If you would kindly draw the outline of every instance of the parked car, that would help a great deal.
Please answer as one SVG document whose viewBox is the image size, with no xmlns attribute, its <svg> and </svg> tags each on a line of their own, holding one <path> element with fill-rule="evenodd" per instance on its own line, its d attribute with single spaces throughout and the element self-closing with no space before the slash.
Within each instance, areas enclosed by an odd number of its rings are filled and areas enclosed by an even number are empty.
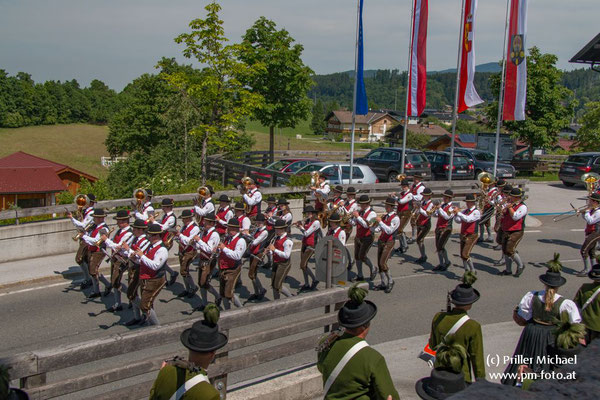
<svg viewBox="0 0 600 400">
<path fill-rule="evenodd" d="M 565 186 L 571 187 L 577 184 L 582 184 L 581 177 L 584 173 L 591 172 L 600 173 L 600 152 L 585 152 L 571 155 L 561 164 L 558 175 L 560 180 L 562 181 Z"/>
<path fill-rule="evenodd" d="M 294 174 L 300 169 L 312 163 L 322 161 L 317 159 L 299 158 L 285 158 L 274 162 L 270 164 L 265 167 L 266 169 L 270 169 L 282 172 L 290 173 Z M 258 172 L 254 172 L 255 175 L 263 176 L 270 179 L 270 175 L 263 173 Z M 266 181 L 257 177 L 257 182 L 260 184 Z"/>
<path fill-rule="evenodd" d="M 380 180 L 391 182 L 395 181 L 395 177 L 402 172 L 401 164 L 402 148 L 394 147 L 388 148 L 380 148 L 373 150 L 363 157 L 356 159 L 357 163 L 369 166 Z M 406 149 L 405 154 L 405 161 L 404 172 L 408 175 L 420 175 L 423 180 L 431 180 L 431 165 L 429 161 L 422 151 L 411 149 Z"/>
<path fill-rule="evenodd" d="M 494 173 L 494 155 L 491 153 L 483 150 L 456 148 L 454 154 L 468 156 L 474 163 L 474 175 L 476 178 L 479 173 L 484 172 Z M 497 178 L 516 178 L 516 169 L 511 165 L 506 163 L 498 162 L 497 165 L 497 170 L 495 174 Z"/>
<path fill-rule="evenodd" d="M 332 185 L 343 184 L 350 184 L 349 179 L 350 163 L 315 162 L 306 166 L 297 171 L 296 174 L 308 174 L 314 171 L 318 171 L 325 175 L 327 179 Z M 367 165 L 354 164 L 353 167 L 352 183 L 361 184 L 368 184 L 379 183 L 379 180 L 373 171 Z"/>
<path fill-rule="evenodd" d="M 425 154 L 431 164 L 432 179 L 448 180 L 450 168 L 450 153 L 441 151 L 426 151 Z M 474 165 L 471 159 L 463 155 L 454 154 L 454 158 L 452 172 L 452 179 L 456 180 L 465 179 L 474 179 Z"/>
</svg>

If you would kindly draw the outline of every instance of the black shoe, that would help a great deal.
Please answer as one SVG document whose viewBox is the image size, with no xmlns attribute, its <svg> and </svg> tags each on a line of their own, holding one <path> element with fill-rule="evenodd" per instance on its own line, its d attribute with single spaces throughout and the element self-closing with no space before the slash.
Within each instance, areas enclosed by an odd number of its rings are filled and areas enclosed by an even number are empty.
<svg viewBox="0 0 600 400">
<path fill-rule="evenodd" d="M 306 285 L 306 284 L 302 286 L 301 286 L 298 291 L 298 293 L 302 293 L 306 291 L 310 291 L 311 287 L 311 285 Z"/>
<path fill-rule="evenodd" d="M 258 301 L 263 300 L 267 292 L 267 290 L 263 288 L 262 288 L 257 298 Z"/>
<path fill-rule="evenodd" d="M 388 287 L 387 286 L 383 284 L 380 284 L 376 286 L 372 289 L 376 291 L 384 290 Z"/>
<path fill-rule="evenodd" d="M 184 292 L 179 293 L 176 297 L 180 298 L 182 297 L 186 297 L 191 293 L 186 290 L 182 291 Z"/>
<path fill-rule="evenodd" d="M 477 244 L 482 243 L 484 242 L 484 239 L 482 238 L 478 238 L 476 243 L 479 243 Z"/>
<path fill-rule="evenodd" d="M 203 304 L 202 304 L 198 305 L 198 306 L 194 308 L 194 311 L 198 311 L 202 312 L 205 308 L 206 306 Z"/>
<path fill-rule="evenodd" d="M 451 264 L 452 263 L 448 262 L 447 263 L 442 266 L 441 265 L 440 271 L 446 271 L 449 267 Z"/>
<path fill-rule="evenodd" d="M 354 277 L 349 281 L 354 282 L 361 282 L 365 280 L 363 276 L 356 276 Z"/>
<path fill-rule="evenodd" d="M 441 271 L 443 267 L 443 265 L 439 265 L 435 267 L 431 270 L 434 271 Z"/>
<path fill-rule="evenodd" d="M 499 250 L 503 247 L 500 245 L 496 245 L 491 249 L 495 250 Z"/>
<path fill-rule="evenodd" d="M 149 321 L 148 317 L 144 314 L 140 320 L 139 321 L 138 325 L 143 326 L 149 323 Z"/>
<path fill-rule="evenodd" d="M 197 286 L 196 288 L 195 288 L 187 293 L 186 297 L 189 298 L 193 298 L 199 289 Z"/>
<path fill-rule="evenodd" d="M 179 273 L 178 272 L 174 272 L 171 276 L 167 284 L 167 286 L 173 285 L 176 281 L 176 280 L 179 275 Z"/>
<path fill-rule="evenodd" d="M 395 283 L 394 281 L 391 281 L 384 290 L 385 293 L 387 294 L 391 293 Z"/>
<path fill-rule="evenodd" d="M 112 285 L 108 285 L 110 286 L 106 286 L 104 291 L 103 294 L 104 297 L 108 296 L 111 293 L 112 289 Z"/>
<path fill-rule="evenodd" d="M 137 319 L 135 318 L 125 323 L 124 326 L 131 326 L 138 325 L 140 323 L 141 319 Z"/>
<path fill-rule="evenodd" d="M 92 281 L 90 280 L 84 280 L 80 285 L 80 289 L 83 290 L 87 288 L 92 286 Z"/>
<path fill-rule="evenodd" d="M 92 299 L 101 297 L 101 294 L 99 293 L 92 293 L 86 298 L 88 299 Z"/>
<path fill-rule="evenodd" d="M 220 297 L 216 300 L 215 300 L 214 304 L 219 308 L 221 307 L 222 299 L 222 297 Z"/>
<path fill-rule="evenodd" d="M 118 312 L 123 310 L 123 309 L 122 305 L 114 306 L 114 305 L 108 310 L 111 312 Z"/>
<path fill-rule="evenodd" d="M 407 244 L 411 244 L 415 243 L 415 239 L 414 238 L 410 238 L 408 239 L 407 240 Z"/>
<path fill-rule="evenodd" d="M 493 239 L 492 238 L 488 238 L 484 240 L 484 242 L 489 243 L 493 243 Z"/>
<path fill-rule="evenodd" d="M 512 272 L 511 271 L 503 270 L 504 271 L 499 271 L 497 274 L 501 276 L 505 276 L 512 275 Z"/>
<path fill-rule="evenodd" d="M 376 278 L 377 274 L 377 269 L 373 268 L 375 269 L 371 270 L 371 274 L 370 275 L 369 280 L 373 281 Z"/>
<path fill-rule="evenodd" d="M 517 270 L 513 276 L 518 278 L 519 277 L 520 277 L 524 270 L 524 267 L 520 268 L 517 268 Z"/>
<path fill-rule="evenodd" d="M 258 301 L 259 297 L 259 295 L 257 294 L 252 294 L 252 296 L 251 294 L 247 300 L 247 302 L 249 302 Z"/>
<path fill-rule="evenodd" d="M 587 277 L 588 275 L 588 271 L 584 270 L 580 270 L 582 271 L 577 272 L 576 276 L 579 277 Z"/>
<path fill-rule="evenodd" d="M 427 257 L 422 257 L 418 258 L 415 262 L 421 264 L 426 262 L 427 261 Z"/>
<path fill-rule="evenodd" d="M 311 286 L 310 285 L 310 290 L 312 291 L 317 290 L 317 289 L 319 282 L 318 280 L 314 280 Z"/>
</svg>

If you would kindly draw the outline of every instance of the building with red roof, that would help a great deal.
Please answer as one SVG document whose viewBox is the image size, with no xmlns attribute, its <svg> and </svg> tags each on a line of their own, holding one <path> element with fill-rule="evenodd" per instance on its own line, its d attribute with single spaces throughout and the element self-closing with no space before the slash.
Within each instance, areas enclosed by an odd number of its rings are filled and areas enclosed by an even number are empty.
<svg viewBox="0 0 600 400">
<path fill-rule="evenodd" d="M 12 204 L 23 208 L 54 205 L 56 201 L 56 193 L 69 190 L 74 196 L 79 191 L 81 179 L 85 178 L 94 183 L 97 178 L 71 167 L 19 151 L 0 159 L 0 210 L 8 209 Z"/>
</svg>

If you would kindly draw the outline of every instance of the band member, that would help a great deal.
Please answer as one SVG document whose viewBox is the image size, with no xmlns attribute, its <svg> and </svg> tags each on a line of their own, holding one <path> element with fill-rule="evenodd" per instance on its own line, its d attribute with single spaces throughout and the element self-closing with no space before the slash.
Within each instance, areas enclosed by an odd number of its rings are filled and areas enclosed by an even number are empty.
<svg viewBox="0 0 600 400">
<path fill-rule="evenodd" d="M 453 191 L 448 189 L 444 192 L 442 203 L 435 213 L 437 220 L 435 234 L 436 252 L 438 253 L 439 265 L 432 269 L 435 271 L 446 271 L 451 264 L 449 260 L 447 251 L 445 247 L 452 232 L 452 221 L 454 217 L 455 208 L 452 204 L 453 195 Z"/>
<path fill-rule="evenodd" d="M 588 198 L 588 209 L 582 214 L 583 218 L 586 222 L 585 235 L 585 239 L 581 247 L 580 253 L 582 257 L 584 268 L 576 274 L 579 277 L 583 277 L 587 276 L 590 269 L 590 265 L 595 265 L 595 250 L 596 244 L 600 238 L 600 193 L 595 192 L 590 196 Z"/>
<path fill-rule="evenodd" d="M 81 210 L 80 220 L 76 219 L 70 211 L 67 215 L 78 230 L 84 231 L 87 227 L 89 231 L 84 233 L 90 232 L 93 228 L 93 216 L 92 216 L 96 202 L 95 195 L 90 193 L 86 195 L 89 201 L 87 207 Z M 82 290 L 91 286 L 92 282 L 89 272 L 89 267 L 87 264 L 87 243 L 81 239 L 79 241 L 79 247 L 75 259 L 76 262 L 80 267 L 84 276 L 84 280 L 80 286 Z"/>
<path fill-rule="evenodd" d="M 345 215 L 346 214 L 351 216 L 354 212 L 359 210 L 358 204 L 355 198 L 356 196 L 356 189 L 353 187 L 348 187 L 346 193 L 346 199 L 344 202 Z M 346 237 L 349 238 L 352 233 L 353 225 L 349 223 L 344 226 L 346 233 Z"/>
<path fill-rule="evenodd" d="M 293 221 L 293 216 L 291 211 L 289 207 L 289 203 L 287 199 L 283 198 L 278 199 L 278 206 L 277 217 L 280 219 L 284 220 L 288 228 L 289 227 L 290 227 Z"/>
<path fill-rule="evenodd" d="M 512 185 L 505 184 L 499 192 L 495 200 L 496 209 L 495 210 L 495 219 L 494 230 L 496 233 L 496 245 L 492 248 L 495 250 L 501 250 L 502 246 L 502 234 L 501 225 L 503 207 L 507 200 L 511 190 L 512 190 Z M 502 255 L 500 261 L 496 262 L 495 265 L 504 265 L 504 255 Z"/>
<path fill-rule="evenodd" d="M 105 235 L 101 237 L 107 247 L 113 251 L 110 259 L 111 263 L 111 284 L 113 291 L 115 302 L 110 311 L 114 312 L 118 311 L 122 311 L 121 294 L 121 282 L 123 274 L 128 264 L 128 259 L 121 247 L 123 243 L 130 245 L 135 238 L 132 230 L 129 224 L 129 220 L 130 216 L 128 210 L 119 210 L 115 217 L 119 228 L 115 234 L 112 240 Z"/>
<path fill-rule="evenodd" d="M 155 311 L 153 307 L 154 301 L 166 283 L 164 266 L 167 262 L 168 256 L 168 252 L 161 239 L 163 232 L 159 224 L 151 224 L 148 228 L 147 233 L 150 244 L 144 252 L 140 249 L 133 251 L 138 258 L 140 263 L 140 284 L 141 294 L 140 309 L 142 313 L 142 320 L 139 325 L 149 324 L 154 325 L 160 324 Z"/>
<path fill-rule="evenodd" d="M 354 211 L 351 223 L 356 226 L 356 232 L 354 244 L 354 256 L 357 268 L 357 280 L 364 280 L 362 268 L 362 264 L 366 263 L 370 270 L 370 280 L 374 279 L 377 273 L 376 269 L 368 257 L 368 252 L 372 245 L 374 240 L 373 233 L 370 228 L 370 222 L 374 220 L 377 216 L 377 215 L 370 206 L 371 201 L 368 195 L 360 195 L 358 202 L 361 211 Z"/>
<path fill-rule="evenodd" d="M 267 207 L 264 213 L 266 221 L 266 225 L 267 229 L 269 236 L 268 234 L 267 242 L 270 242 L 275 233 L 274 228 L 275 221 L 275 217 L 277 212 L 277 199 L 273 196 L 267 197 Z"/>
<path fill-rule="evenodd" d="M 593 281 L 593 282 L 584 284 L 580 287 L 575 296 L 574 301 L 581 311 L 581 316 L 587 330 L 586 339 L 587 344 L 596 339 L 600 338 L 600 264 L 594 264 L 587 276 Z"/>
<path fill-rule="evenodd" d="M 234 217 L 239 221 L 240 235 L 249 235 L 249 231 L 251 226 L 251 222 L 250 218 L 246 215 L 245 211 L 245 207 L 244 203 L 237 202 L 234 207 Z"/>
<path fill-rule="evenodd" d="M 381 231 L 378 242 L 378 266 L 381 279 L 381 283 L 376 290 L 384 290 L 386 294 L 391 292 L 394 285 L 394 281 L 391 276 L 387 263 L 394 248 L 395 235 L 400 224 L 400 219 L 397 215 L 395 209 L 397 202 L 393 197 L 388 197 L 384 203 L 386 214 L 382 217 L 377 216 L 375 219 L 377 223 L 375 231 Z"/>
<path fill-rule="evenodd" d="M 112 288 L 109 281 L 98 271 L 101 263 L 105 257 L 106 254 L 97 243 L 102 240 L 102 234 L 108 232 L 108 227 L 104 221 L 106 216 L 104 210 L 98 208 L 93 210 L 94 228 L 89 234 L 85 234 L 81 237 L 88 247 L 87 252 L 87 263 L 89 267 L 89 273 L 92 279 L 93 291 L 88 297 L 88 299 L 96 298 L 101 296 L 99 285 L 100 280 L 105 286 L 104 296 L 109 294 Z"/>
<path fill-rule="evenodd" d="M 265 216 L 268 217 L 272 214 L 274 215 L 277 210 L 277 199 L 273 196 L 269 196 L 266 201 L 267 203 L 267 207 L 264 212 Z"/>
<path fill-rule="evenodd" d="M 411 210 L 411 206 L 413 202 L 413 196 L 408 180 L 401 180 L 401 192 L 397 197 L 394 192 L 391 197 L 396 197 L 398 204 L 397 209 L 397 213 L 400 218 L 400 223 L 398 231 L 400 246 L 395 250 L 402 254 L 406 252 L 408 248 L 408 244 L 404 230 L 408 223 L 410 222 L 412 214 Z"/>
<path fill-rule="evenodd" d="M 196 249 L 194 247 L 193 238 L 197 236 L 200 232 L 200 229 L 193 219 L 193 214 L 192 210 L 187 209 L 182 211 L 180 217 L 182 220 L 183 226 L 177 236 L 179 244 L 178 255 L 180 267 L 180 272 L 186 289 L 176 297 L 185 297 L 192 298 L 198 290 L 198 286 L 196 286 L 189 270 L 190 266 L 197 255 Z"/>
<path fill-rule="evenodd" d="M 215 216 L 216 218 L 216 229 L 218 233 L 222 236 L 226 234 L 227 228 L 227 223 L 234 215 L 234 213 L 230 206 L 231 201 L 229 197 L 223 194 L 219 198 L 219 202 L 220 204 Z"/>
<path fill-rule="evenodd" d="M 506 182 L 501 179 L 496 182 L 491 183 L 487 191 L 485 205 L 482 212 L 482 222 L 478 226 L 479 234 L 478 243 L 486 242 L 490 243 L 494 242 L 491 236 L 491 217 L 494 212 L 495 202 L 496 197 L 501 193 L 502 187 L 506 185 Z M 484 229 L 487 234 L 487 238 L 484 240 Z"/>
<path fill-rule="evenodd" d="M 139 294 L 139 279 L 140 269 L 139 260 L 134 255 L 134 251 L 138 249 L 145 251 L 150 244 L 145 233 L 148 227 L 145 221 L 137 218 L 132 226 L 133 230 L 134 239 L 131 246 L 126 243 L 121 244 L 121 249 L 125 255 L 129 259 L 128 266 L 128 276 L 127 297 L 131 308 L 133 308 L 134 318 L 123 325 L 128 326 L 138 325 L 142 320 L 141 318 L 140 305 L 141 300 Z"/>
<path fill-rule="evenodd" d="M 255 221 L 257 228 L 253 236 L 253 240 L 249 245 L 249 252 L 250 256 L 249 260 L 250 264 L 248 274 L 249 279 L 252 281 L 254 292 L 248 299 L 248 301 L 259 301 L 263 299 L 266 293 L 266 289 L 264 289 L 260 280 L 257 274 L 257 270 L 262 257 L 260 256 L 269 242 L 267 240 L 269 234 L 267 230 L 265 216 L 262 214 L 257 214 Z"/>
<path fill-rule="evenodd" d="M 523 237 L 525 226 L 525 220 L 528 210 L 526 205 L 522 201 L 523 191 L 518 187 L 512 189 L 509 196 L 507 205 L 503 213 L 502 222 L 503 237 L 502 248 L 505 259 L 506 267 L 505 271 L 500 272 L 499 275 L 511 275 L 511 269 L 513 260 L 517 266 L 514 276 L 519 277 L 522 273 L 524 269 L 524 265 L 516 249 Z"/>
<path fill-rule="evenodd" d="M 312 190 L 312 195 L 316 197 L 314 209 L 318 212 L 323 211 L 327 203 L 327 199 L 329 195 L 331 189 L 329 184 L 326 180 L 326 176 L 320 173 L 319 172 L 317 185 L 309 188 Z"/>
<path fill-rule="evenodd" d="M 300 269 L 302 270 L 304 281 L 304 285 L 300 288 L 300 292 L 314 290 L 316 289 L 319 282 L 316 278 L 312 270 L 308 266 L 309 259 L 311 258 L 314 253 L 316 243 L 321 232 L 321 227 L 320 222 L 317 218 L 317 214 L 315 208 L 309 205 L 304 208 L 303 212 L 306 217 L 305 221 L 299 221 L 294 224 L 301 232 L 303 236 L 301 252 Z"/>
<path fill-rule="evenodd" d="M 141 219 L 145 221 L 147 221 L 148 220 L 150 216 L 155 214 L 155 211 L 152 205 L 151 199 L 153 195 L 153 193 L 151 189 L 146 189 L 146 200 L 141 209 L 141 210 L 135 212 L 135 218 L 137 219 Z"/>
<path fill-rule="evenodd" d="M 208 303 L 208 296 L 207 292 L 209 292 L 214 296 L 216 305 L 220 305 L 221 301 L 221 297 L 219 293 L 210 283 L 213 271 L 217 263 L 218 254 L 217 247 L 221 240 L 221 238 L 215 227 L 216 218 L 213 212 L 205 215 L 203 220 L 204 224 L 204 229 L 201 236 L 197 235 L 193 237 L 194 245 L 198 251 L 199 266 L 198 271 L 198 284 L 200 288 L 201 299 L 201 303 L 196 310 L 203 310 Z"/>
<path fill-rule="evenodd" d="M 473 272 L 466 271 L 461 282 L 449 295 L 449 301 L 453 306 L 448 305 L 448 311 L 437 313 L 432 320 L 432 327 L 428 345 L 432 350 L 445 341 L 451 332 L 454 342 L 460 345 L 466 350 L 467 356 L 463 359 L 462 370 L 466 382 L 473 382 L 477 379 L 485 379 L 485 362 L 483 348 L 483 339 L 481 325 L 476 321 L 470 318 L 467 313 L 475 302 L 479 300 L 481 294 L 471 286 L 477 279 Z"/>
<path fill-rule="evenodd" d="M 426 236 L 429 232 L 431 228 L 431 217 L 433 212 L 432 210 L 434 206 L 431 200 L 432 192 L 430 188 L 425 188 L 422 192 L 423 198 L 419 207 L 419 212 L 416 223 L 417 227 L 417 238 L 416 242 L 420 252 L 420 258 L 415 261 L 418 263 L 423 263 L 427 261 L 424 242 Z"/>
<path fill-rule="evenodd" d="M 254 180 L 250 179 L 250 183 L 247 187 L 247 192 L 242 195 L 243 202 L 249 206 L 249 212 L 246 214 L 251 221 L 255 220 L 257 215 L 261 212 L 262 194 L 258 189 L 256 184 Z"/>
<path fill-rule="evenodd" d="M 287 297 L 291 297 L 292 295 L 288 288 L 282 285 L 288 274 L 291 266 L 290 260 L 293 244 L 292 240 L 287 235 L 288 224 L 282 219 L 278 219 L 275 223 L 275 241 L 266 248 L 272 255 L 273 259 L 272 286 L 274 293 L 274 299 L 279 299 L 281 294 Z"/>
<path fill-rule="evenodd" d="M 169 233 L 168 231 L 174 230 L 177 223 L 176 215 L 173 211 L 173 206 L 174 204 L 173 199 L 166 198 L 161 201 L 161 207 L 163 214 L 163 216 L 160 222 L 155 221 L 154 216 L 150 215 L 150 223 L 154 223 L 158 224 L 163 232 L 163 235 L 161 239 L 163 243 L 163 245 L 167 246 L 165 243 L 166 238 Z M 167 282 L 167 286 L 174 284 L 179 274 L 179 273 L 175 271 L 166 264 L 164 267 L 167 274 L 168 273 L 170 278 Z M 171 248 L 167 247 L 167 251 Z"/>
<path fill-rule="evenodd" d="M 207 214 L 215 212 L 215 206 L 213 202 L 212 196 L 214 193 L 212 185 L 206 185 L 209 191 L 208 196 L 201 199 L 200 203 L 194 205 L 194 212 L 199 218 L 198 222 L 199 226 L 204 226 L 202 219 Z"/>
<path fill-rule="evenodd" d="M 471 271 L 476 273 L 473 263 L 470 256 L 471 251 L 477 240 L 477 234 L 475 231 L 476 225 L 481 216 L 480 212 L 476 206 L 476 199 L 474 194 L 467 194 L 465 200 L 467 207 L 465 210 L 457 212 L 455 219 L 457 223 L 461 223 L 460 244 L 460 251 L 465 271 Z"/>
<path fill-rule="evenodd" d="M 336 210 L 344 205 L 344 200 L 342 197 L 344 189 L 341 185 L 338 185 L 333 188 L 333 197 L 329 203 L 328 202 L 328 207 L 330 210 L 335 208 Z"/>
<path fill-rule="evenodd" d="M 417 229 L 416 221 L 418 216 L 418 212 L 417 211 L 421 201 L 422 201 L 422 193 L 424 189 L 425 191 L 425 186 L 422 182 L 422 178 L 418 175 L 413 175 L 413 183 L 411 187 L 411 191 L 413 198 L 413 212 L 411 216 L 411 238 L 406 243 L 411 244 L 415 242 L 415 237 Z"/>
<path fill-rule="evenodd" d="M 328 220 L 328 224 L 329 228 L 326 236 L 332 236 L 335 238 L 339 239 L 341 243 L 345 246 L 347 237 L 346 239 L 345 231 L 340 227 L 341 221 L 341 217 L 338 213 L 334 213 L 329 216 Z"/>
<path fill-rule="evenodd" d="M 225 309 L 230 309 L 230 300 L 238 307 L 243 307 L 238 297 L 234 292 L 237 280 L 239 279 L 241 272 L 242 258 L 246 250 L 246 243 L 241 236 L 239 232 L 239 221 L 235 218 L 231 218 L 227 224 L 227 235 L 224 240 L 216 247 L 220 250 L 219 254 L 220 284 L 220 294 L 224 301 L 224 305 Z"/>
</svg>

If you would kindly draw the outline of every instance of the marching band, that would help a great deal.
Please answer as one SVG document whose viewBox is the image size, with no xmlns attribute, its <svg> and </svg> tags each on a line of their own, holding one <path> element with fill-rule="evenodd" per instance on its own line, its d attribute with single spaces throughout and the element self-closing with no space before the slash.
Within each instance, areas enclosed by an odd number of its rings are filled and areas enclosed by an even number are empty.
<svg viewBox="0 0 600 400">
<path fill-rule="evenodd" d="M 413 177 L 412 187 L 405 174 L 397 175 L 401 190 L 387 198 L 384 203 L 385 213 L 378 215 L 371 205 L 372 199 L 366 194 L 357 195 L 356 187 L 331 186 L 323 175 L 316 171 L 311 177 L 311 190 L 316 200 L 314 206 L 306 204 L 303 210 L 304 219 L 294 222 L 287 198 L 266 198 L 267 208 L 261 213 L 262 194 L 253 179 L 244 177 L 239 187 L 241 198 L 231 208 L 232 199 L 223 194 L 218 199 L 218 207 L 213 202 L 214 189 L 208 185 L 200 187 L 192 208 L 182 210 L 180 217 L 182 226 L 177 225 L 173 199 L 161 200 L 162 217 L 153 209 L 151 189 L 137 189 L 133 194 L 133 211 L 119 210 L 115 218 L 119 229 L 112 235 L 106 223 L 104 209 L 94 208 L 95 198 L 92 194 L 76 196 L 77 214 L 67 213 L 79 232 L 73 239 L 81 242 L 76 260 L 84 273 L 82 289 L 92 285 L 91 299 L 114 293 L 114 305 L 107 311 L 116 312 L 122 311 L 121 293 L 125 291 L 135 317 L 125 325 L 146 324 L 159 324 L 153 302 L 164 286 L 172 285 L 180 273 L 184 288 L 176 297 L 200 300 L 195 310 L 203 310 L 208 303 L 208 292 L 212 295 L 216 304 L 226 309 L 243 306 L 236 291 L 241 282 L 242 267 L 248 259 L 248 277 L 254 288 L 246 302 L 263 301 L 267 292 L 260 279 L 260 268 L 270 268 L 271 287 L 274 299 L 293 296 L 285 282 L 292 266 L 293 240 L 291 227 L 299 230 L 301 241 L 299 265 L 304 281 L 297 294 L 317 290 L 319 283 L 311 263 L 318 243 L 324 236 L 336 238 L 344 247 L 354 231 L 353 259 L 348 266 L 351 281 L 374 281 L 379 274 L 380 281 L 372 287 L 390 294 L 394 286 L 390 262 L 397 238 L 400 246 L 395 251 L 405 254 L 410 243 L 416 243 L 420 256 L 415 262 L 422 264 L 427 261 L 424 239 L 435 225 L 435 248 L 439 262 L 432 271 L 445 272 L 451 265 L 446 247 L 455 222 L 460 225 L 460 254 L 464 270 L 477 273 L 470 253 L 487 229 L 487 241 L 491 240 L 491 219 L 495 216 L 496 250 L 502 249 L 504 268 L 498 275 L 512 275 L 512 263 L 516 265 L 515 278 L 522 274 L 524 267 L 517 248 L 523 237 L 527 210 L 521 188 L 511 188 L 503 179 L 496 182 L 491 173 L 480 177 L 483 184 L 480 193 L 466 193 L 465 209 L 460 209 L 451 190 L 443 191 L 441 201 L 431 201 L 434 194 L 418 177 Z M 581 250 L 584 266 L 581 275 L 587 274 L 600 234 L 600 194 L 594 192 L 589 198 L 588 208 L 582 214 L 586 222 L 586 238 Z M 170 268 L 167 262 L 169 250 L 176 241 L 179 272 Z M 98 269 L 106 256 L 111 266 L 111 278 L 109 282 Z M 410 221 L 413 228 L 411 240 L 407 240 L 404 231 Z M 376 245 L 376 267 L 369 257 L 369 250 Z M 190 269 L 193 264 L 198 264 L 197 283 L 192 276 Z M 362 269 L 365 264 L 369 268 L 366 279 Z M 127 285 L 120 282 L 127 270 Z M 218 290 L 210 282 L 218 278 Z M 100 281 L 106 289 L 100 293 Z M 132 215 L 136 221 L 130 226 Z"/>
</svg>

